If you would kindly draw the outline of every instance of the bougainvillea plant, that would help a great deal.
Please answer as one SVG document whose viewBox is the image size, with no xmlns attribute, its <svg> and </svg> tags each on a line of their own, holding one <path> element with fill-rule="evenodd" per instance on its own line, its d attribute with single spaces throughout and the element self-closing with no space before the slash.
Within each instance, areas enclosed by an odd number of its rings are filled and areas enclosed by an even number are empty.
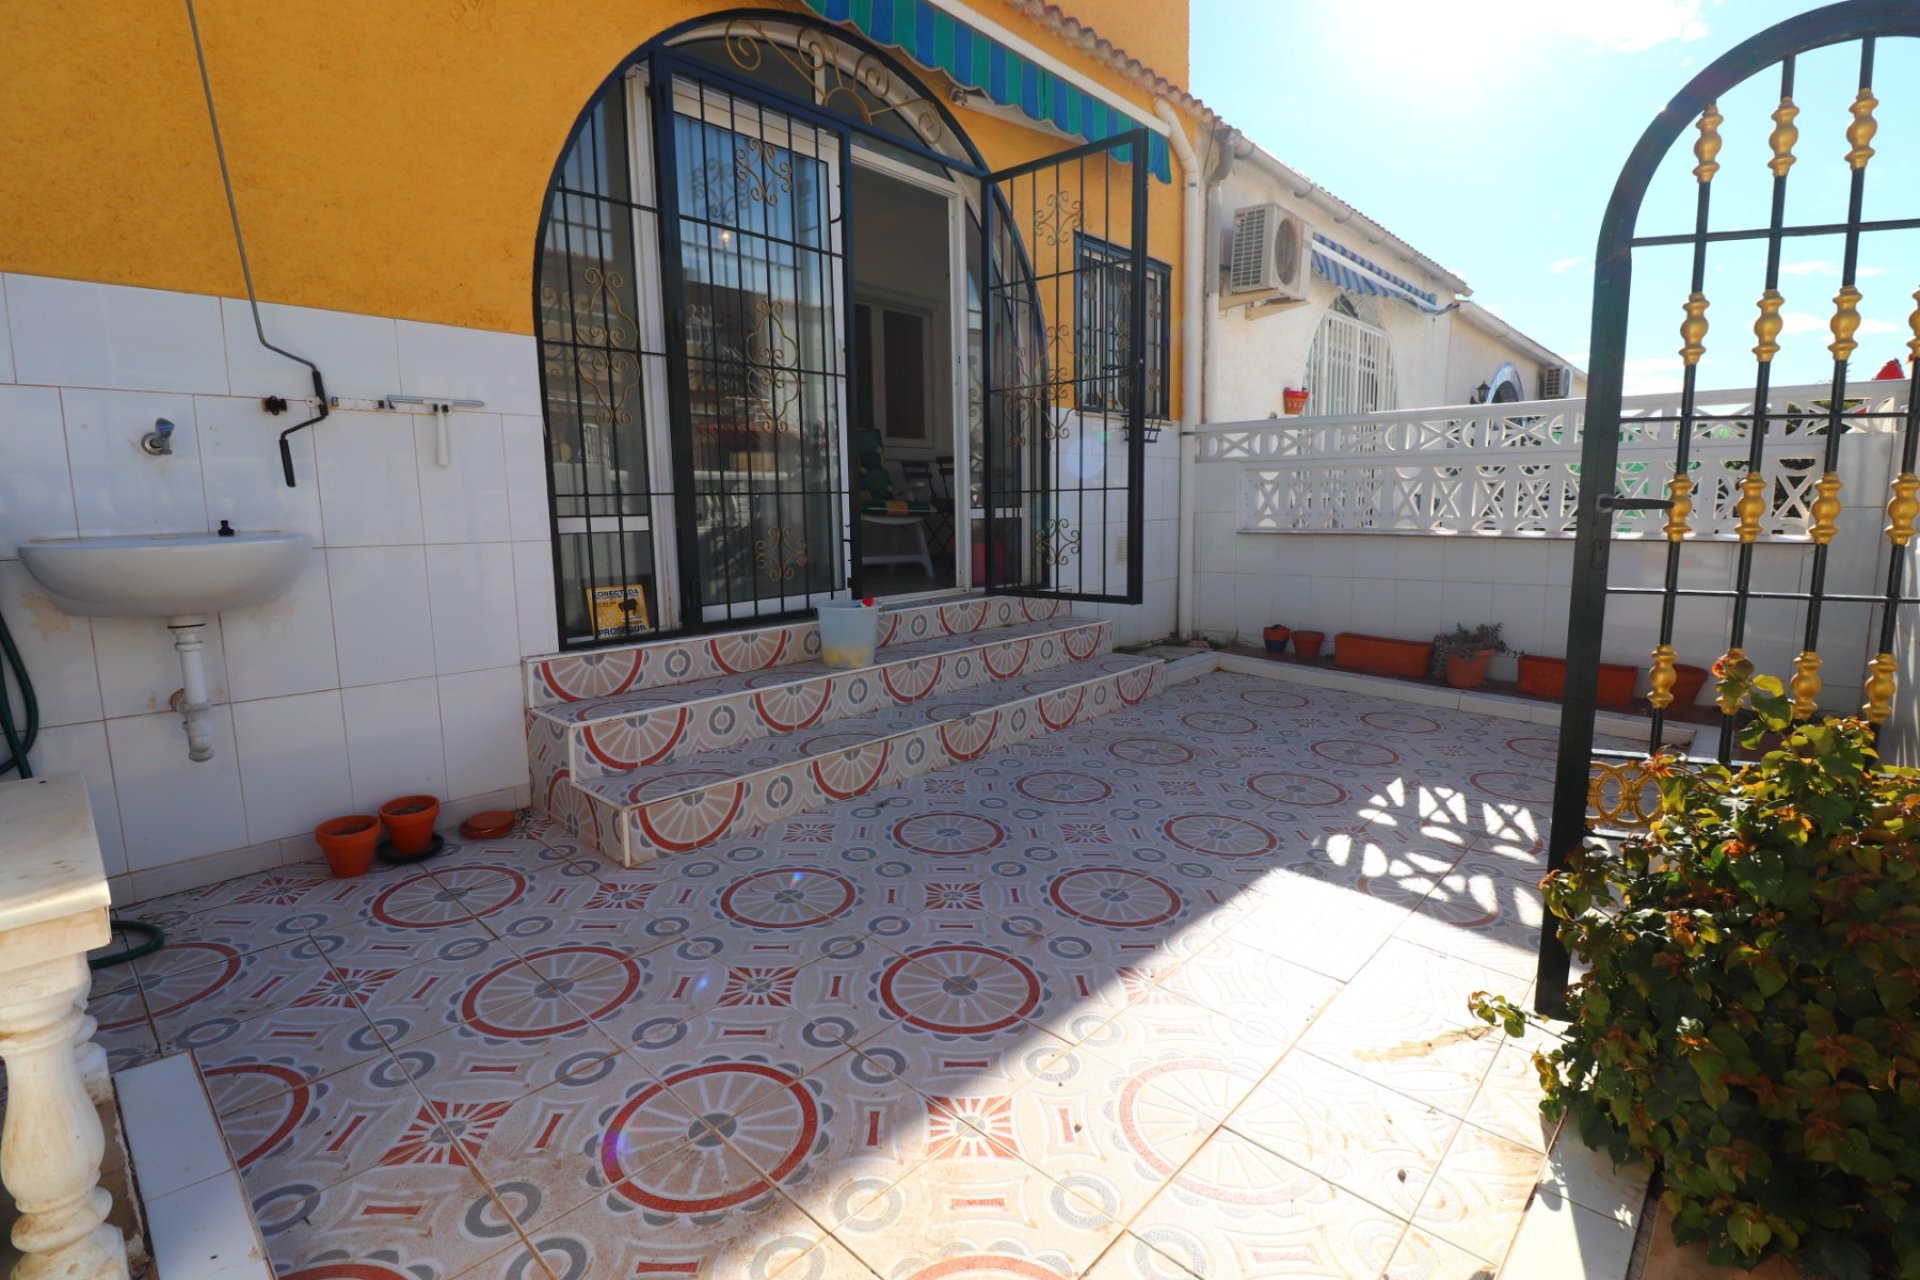
<svg viewBox="0 0 1920 1280">
<path fill-rule="evenodd" d="M 1569 1117 L 1588 1144 L 1623 1159 L 1637 1154 L 1658 1164 L 1677 1241 L 1704 1240 L 1711 1260 L 1748 1266 L 1781 1252 L 1813 1277 L 1920 1280 L 1920 772 L 1881 766 L 1863 720 L 1794 721 L 1780 682 L 1743 666 L 1717 672 L 1724 706 L 1752 708 L 1741 736 L 1751 750 L 1778 741 L 1762 759 L 1730 768 L 1654 761 L 1663 805 L 1647 834 L 1612 845 L 1591 841 L 1542 885 L 1563 937 L 1588 970 L 1572 989 L 1558 1047 L 1535 1055 L 1549 1118 Z M 1531 1016 L 1501 997 L 1478 993 L 1473 1011 L 1517 1035 Z"/>
</svg>

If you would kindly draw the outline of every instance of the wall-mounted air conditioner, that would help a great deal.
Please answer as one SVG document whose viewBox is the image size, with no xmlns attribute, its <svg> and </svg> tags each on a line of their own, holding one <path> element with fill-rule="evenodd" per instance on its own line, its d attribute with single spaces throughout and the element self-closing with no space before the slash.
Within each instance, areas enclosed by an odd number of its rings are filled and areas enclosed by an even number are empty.
<svg viewBox="0 0 1920 1280">
<path fill-rule="evenodd" d="M 1540 375 L 1539 390 L 1540 398 L 1545 399 L 1565 398 L 1571 395 L 1572 387 L 1572 369 L 1565 365 L 1542 366 Z"/>
<path fill-rule="evenodd" d="M 1305 300 L 1308 265 L 1307 227 L 1299 218 L 1284 214 L 1278 205 L 1270 203 L 1244 207 L 1234 212 L 1231 240 L 1226 257 L 1226 293 L 1267 296 L 1240 298 L 1234 302 L 1262 303 Z"/>
</svg>

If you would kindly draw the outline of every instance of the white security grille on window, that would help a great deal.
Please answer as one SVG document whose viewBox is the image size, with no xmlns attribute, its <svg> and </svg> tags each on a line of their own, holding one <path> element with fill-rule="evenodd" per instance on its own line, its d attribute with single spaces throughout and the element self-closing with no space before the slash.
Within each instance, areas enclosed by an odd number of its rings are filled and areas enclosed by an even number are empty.
<svg viewBox="0 0 1920 1280">
<path fill-rule="evenodd" d="M 1390 342 L 1385 332 L 1340 311 L 1341 298 L 1322 318 L 1309 354 L 1304 388 L 1310 393 L 1305 413 L 1316 416 L 1373 412 L 1397 407 Z"/>
</svg>

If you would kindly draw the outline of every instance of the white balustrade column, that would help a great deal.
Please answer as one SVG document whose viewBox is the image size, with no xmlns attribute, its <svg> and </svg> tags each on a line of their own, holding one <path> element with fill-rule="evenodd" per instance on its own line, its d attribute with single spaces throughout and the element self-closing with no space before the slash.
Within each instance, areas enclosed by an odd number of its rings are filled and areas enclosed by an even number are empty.
<svg viewBox="0 0 1920 1280">
<path fill-rule="evenodd" d="M 110 940 L 109 895 L 84 781 L 76 776 L 19 780 L 0 784 L 0 1059 L 7 1071 L 8 1093 L 0 1126 L 0 1178 L 20 1211 L 10 1237 L 22 1256 L 12 1272 L 13 1280 L 126 1280 L 128 1269 L 123 1238 L 107 1221 L 112 1198 L 98 1183 L 105 1141 L 95 1102 L 113 1097 L 103 1052 L 92 1041 L 95 1020 L 84 1010 L 92 982 L 86 953 Z"/>
<path fill-rule="evenodd" d="M 84 955 L 71 955 L 5 973 L 0 983 L 0 1058 L 7 1067 L 9 1092 L 0 1139 L 0 1175 L 20 1211 L 11 1239 L 22 1255 L 12 1280 L 125 1280 L 128 1274 L 124 1240 L 106 1221 L 112 1199 L 98 1183 L 105 1138 L 74 1049 L 82 1016 L 77 1003 L 91 983 Z"/>
</svg>

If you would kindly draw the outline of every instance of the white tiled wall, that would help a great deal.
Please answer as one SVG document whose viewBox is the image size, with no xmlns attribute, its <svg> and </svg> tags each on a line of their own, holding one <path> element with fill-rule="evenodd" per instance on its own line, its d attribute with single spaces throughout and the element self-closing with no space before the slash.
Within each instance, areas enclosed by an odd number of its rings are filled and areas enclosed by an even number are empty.
<svg viewBox="0 0 1920 1280">
<path fill-rule="evenodd" d="M 298 487 L 283 485 L 276 436 L 298 418 L 266 414 L 261 397 L 310 395 L 307 371 L 260 347 L 245 301 L 17 275 L 0 276 L 0 604 L 39 691 L 43 727 L 32 760 L 37 773 L 82 772 L 121 898 L 309 854 L 305 834 L 320 820 L 422 790 L 458 802 L 524 803 L 526 785 L 517 661 L 556 648 L 535 345 L 529 337 L 274 305 L 262 308 L 269 338 L 320 363 L 331 395 L 361 402 L 396 393 L 485 400 L 485 408 L 450 416 L 451 465 L 436 466 L 432 420 L 401 413 L 347 409 L 292 438 Z M 181 673 L 160 620 L 69 618 L 37 590 L 18 559 L 17 544 L 37 537 L 212 530 L 224 518 L 238 528 L 306 531 L 317 547 L 307 569 L 282 599 L 222 616 L 208 630 L 206 658 L 215 699 L 213 760 L 191 764 L 178 716 L 165 709 Z M 158 416 L 176 423 L 172 457 L 148 457 L 137 443 Z"/>
</svg>

